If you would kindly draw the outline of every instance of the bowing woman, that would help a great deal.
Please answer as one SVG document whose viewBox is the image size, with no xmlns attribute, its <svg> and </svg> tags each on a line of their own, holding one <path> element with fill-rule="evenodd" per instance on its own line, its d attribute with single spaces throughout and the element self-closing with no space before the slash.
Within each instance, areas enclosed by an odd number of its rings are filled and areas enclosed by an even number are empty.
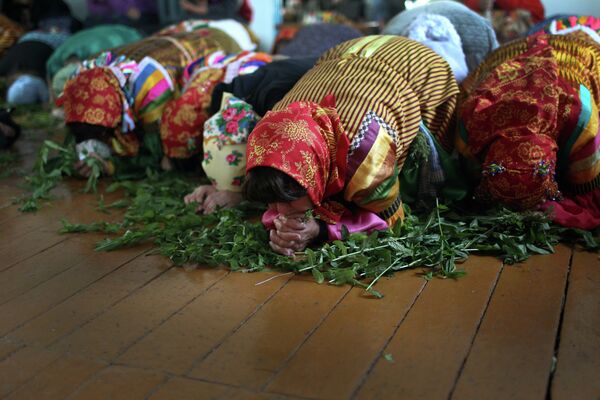
<svg viewBox="0 0 600 400">
<path fill-rule="evenodd" d="M 247 165 L 243 193 L 247 199 L 268 204 L 268 209 L 261 220 L 270 232 L 270 247 L 277 252 L 288 256 L 320 241 L 339 239 L 344 225 L 351 232 L 384 229 L 403 219 L 400 177 L 411 144 L 419 132 L 425 135 L 441 154 L 451 150 L 452 139 L 448 133 L 459 90 L 449 65 L 429 48 L 407 38 L 375 35 L 344 42 L 325 53 L 313 68 L 305 74 L 291 90 L 257 125 L 249 137 L 246 153 Z"/>
</svg>

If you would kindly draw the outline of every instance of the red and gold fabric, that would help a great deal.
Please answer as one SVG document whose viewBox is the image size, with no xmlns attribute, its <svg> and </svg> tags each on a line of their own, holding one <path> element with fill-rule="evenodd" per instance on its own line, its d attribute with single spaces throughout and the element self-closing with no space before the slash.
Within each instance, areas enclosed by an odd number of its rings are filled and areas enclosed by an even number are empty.
<svg viewBox="0 0 600 400">
<path fill-rule="evenodd" d="M 335 109 L 335 101 L 333 97 L 327 97 L 319 104 L 311 102 L 297 102 L 282 110 L 275 112 L 268 112 L 258 124 L 250 136 L 247 147 L 247 172 L 255 167 L 264 166 L 278 169 L 294 179 L 306 190 L 309 197 L 315 206 L 315 214 L 327 222 L 334 223 L 339 221 L 345 209 L 340 203 L 328 201 L 328 198 L 341 192 L 345 185 L 349 141 Z"/>
<path fill-rule="evenodd" d="M 202 150 L 202 137 L 203 125 L 209 116 L 207 111 L 210 107 L 212 89 L 222 80 L 224 73 L 223 69 L 210 68 L 203 71 L 195 77 L 194 82 L 180 97 L 171 101 L 165 106 L 160 125 L 161 138 L 164 154 L 170 158 L 188 158 Z"/>
<path fill-rule="evenodd" d="M 271 61 L 271 57 L 265 53 L 243 52 L 221 57 L 223 52 L 219 51 L 193 61 L 186 69 L 184 75 L 187 79 L 183 93 L 180 97 L 172 100 L 165 106 L 160 125 L 160 130 L 164 154 L 171 158 L 188 158 L 202 151 L 203 133 L 204 124 L 210 116 L 209 112 L 212 98 L 212 93 L 215 86 L 226 79 L 232 79 L 236 76 L 250 73 Z"/>
<path fill-rule="evenodd" d="M 57 101 L 57 105 L 64 107 L 65 123 L 80 122 L 114 129 L 115 138 L 112 142 L 113 148 L 119 155 L 136 155 L 139 147 L 139 141 L 134 132 L 126 133 L 122 132 L 123 113 L 124 105 L 127 101 L 116 76 L 109 68 L 102 67 L 82 71 L 75 77 L 66 83 L 63 94 Z"/>
<path fill-rule="evenodd" d="M 529 209 L 562 198 L 559 189 L 569 195 L 588 193 L 600 187 L 600 139 L 598 119 L 598 64 L 600 53 L 597 45 L 576 35 L 558 36 L 539 35 L 530 37 L 492 53 L 465 84 L 465 99 L 459 109 L 459 133 L 457 137 L 457 148 L 469 161 L 480 166 L 481 178 L 476 194 L 484 200 L 497 201 L 516 209 Z"/>
</svg>

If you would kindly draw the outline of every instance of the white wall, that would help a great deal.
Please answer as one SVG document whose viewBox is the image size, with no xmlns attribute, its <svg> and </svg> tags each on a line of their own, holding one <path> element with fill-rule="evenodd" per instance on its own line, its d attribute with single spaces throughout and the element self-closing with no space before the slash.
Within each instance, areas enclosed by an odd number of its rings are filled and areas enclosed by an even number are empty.
<svg viewBox="0 0 600 400">
<path fill-rule="evenodd" d="M 545 12 L 546 16 L 551 16 L 555 14 L 567 14 L 590 15 L 600 17 L 600 0 L 541 0 L 545 8 Z"/>
<path fill-rule="evenodd" d="M 253 10 L 253 19 L 250 25 L 250 27 L 260 40 L 259 45 L 259 50 L 267 52 L 271 52 L 276 34 L 276 27 L 281 21 L 282 0 L 250 0 L 250 3 Z"/>
</svg>

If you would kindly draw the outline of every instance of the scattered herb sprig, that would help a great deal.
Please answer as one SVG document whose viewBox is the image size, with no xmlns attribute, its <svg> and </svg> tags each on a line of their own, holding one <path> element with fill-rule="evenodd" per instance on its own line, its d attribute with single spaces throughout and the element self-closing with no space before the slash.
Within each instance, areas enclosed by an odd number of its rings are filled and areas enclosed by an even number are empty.
<svg viewBox="0 0 600 400">
<path fill-rule="evenodd" d="M 16 200 L 21 205 L 19 210 L 23 212 L 33 212 L 38 210 L 40 200 L 50 199 L 50 193 L 62 180 L 66 176 L 73 176 L 75 173 L 74 165 L 77 159 L 75 147 L 73 143 L 66 143 L 62 145 L 50 140 L 45 140 L 42 144 L 38 153 L 35 165 L 31 174 L 25 178 L 26 186 L 29 189 L 30 193 Z M 101 163 L 97 158 L 89 157 L 84 160 L 91 169 L 91 173 L 87 180 L 84 190 L 85 193 L 91 191 L 96 192 L 97 188 L 97 183 L 100 177 L 102 169 Z"/>
<path fill-rule="evenodd" d="M 507 263 L 521 262 L 533 254 L 547 254 L 554 251 L 554 246 L 562 241 L 577 243 L 590 250 L 600 250 L 600 243 L 591 232 L 559 227 L 550 223 L 546 215 L 539 212 L 518 213 L 503 209 L 483 214 L 460 213 L 439 203 L 429 215 L 417 215 L 408 211 L 404 222 L 388 230 L 369 234 L 344 231 L 342 239 L 328 243 L 319 248 L 310 248 L 293 259 L 272 253 L 268 245 L 268 234 L 260 222 L 250 222 L 248 217 L 257 213 L 247 205 L 239 209 L 226 209 L 207 216 L 195 214 L 194 205 L 185 205 L 180 199 L 194 187 L 181 178 L 166 175 L 150 174 L 149 178 L 141 182 L 117 182 L 106 190 L 123 189 L 128 197 L 128 206 L 122 222 L 116 224 L 100 223 L 86 225 L 63 223 L 63 232 L 103 232 L 109 234 L 120 233 L 98 242 L 96 250 L 109 251 L 148 242 L 154 244 L 157 252 L 171 259 L 175 264 L 189 267 L 226 265 L 233 270 L 250 272 L 271 268 L 300 273 L 310 271 L 317 282 L 340 285 L 349 284 L 362 287 L 372 295 L 380 297 L 374 286 L 380 278 L 396 271 L 412 268 L 425 268 L 424 279 L 430 279 L 434 277 L 457 278 L 465 273 L 457 266 L 474 252 L 499 256 Z"/>
</svg>

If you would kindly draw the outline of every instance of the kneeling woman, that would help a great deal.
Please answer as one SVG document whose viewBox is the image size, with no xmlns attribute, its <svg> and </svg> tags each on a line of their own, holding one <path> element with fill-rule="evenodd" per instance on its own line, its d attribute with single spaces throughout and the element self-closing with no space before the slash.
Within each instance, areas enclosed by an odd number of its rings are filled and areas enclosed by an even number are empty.
<svg viewBox="0 0 600 400">
<path fill-rule="evenodd" d="M 160 118 L 169 101 L 180 91 L 178 86 L 183 68 L 193 61 L 220 50 L 230 53 L 237 53 L 239 48 L 234 39 L 218 29 L 204 28 L 188 33 L 178 33 L 171 36 L 157 35 L 119 47 L 92 60 L 84 61 L 77 74 L 65 84 L 63 94 L 57 99 L 57 105 L 64 106 L 66 126 L 79 145 L 90 144 L 82 149 L 81 161 L 76 166 L 80 175 L 88 176 L 91 170 L 85 161 L 86 155 L 99 159 L 104 166 L 104 173 L 111 175 L 116 172 L 125 175 L 150 168 L 157 168 L 167 161 L 163 156 L 162 145 L 158 131 Z"/>
<path fill-rule="evenodd" d="M 479 182 L 475 193 L 483 202 L 499 203 L 519 210 L 543 208 L 550 211 L 554 221 L 566 226 L 587 229 L 600 227 L 600 141 L 598 104 L 600 100 L 600 45 L 584 32 L 576 32 L 565 35 L 538 35 L 512 42 L 496 50 L 482 64 L 464 83 L 465 100 L 460 107 L 460 133 L 457 137 L 457 148 L 464 156 Z"/>
<path fill-rule="evenodd" d="M 420 131 L 425 132 L 445 149 L 449 148 L 448 128 L 456 103 L 458 88 L 449 65 L 430 49 L 409 39 L 393 36 L 370 36 L 343 43 L 324 54 L 315 67 L 305 74 L 289 93 L 257 125 L 250 136 L 247 148 L 247 174 L 243 189 L 246 199 L 267 203 L 270 207 L 263 217 L 263 222 L 270 231 L 270 246 L 278 253 L 289 255 L 319 241 L 341 238 L 342 225 L 351 232 L 384 229 L 403 218 L 399 177 L 411 143 Z"/>
</svg>

